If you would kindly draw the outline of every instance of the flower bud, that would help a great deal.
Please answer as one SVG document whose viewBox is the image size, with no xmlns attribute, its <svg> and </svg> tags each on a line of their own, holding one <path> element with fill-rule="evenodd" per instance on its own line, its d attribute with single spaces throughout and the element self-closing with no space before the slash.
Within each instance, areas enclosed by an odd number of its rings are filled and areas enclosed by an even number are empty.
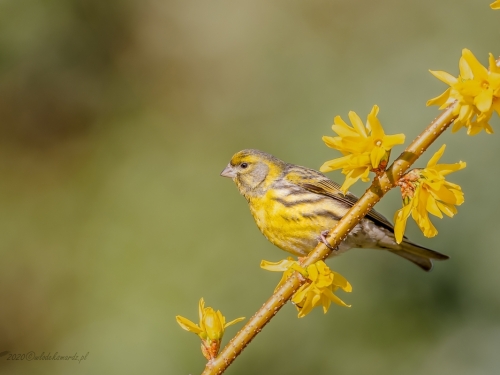
<svg viewBox="0 0 500 375">
<path fill-rule="evenodd" d="M 207 307 L 204 312 L 201 323 L 201 328 L 206 332 L 207 336 L 210 340 L 218 340 L 222 339 L 224 332 L 224 322 L 220 320 L 221 315 L 220 312 L 216 312 L 213 308 Z"/>
</svg>

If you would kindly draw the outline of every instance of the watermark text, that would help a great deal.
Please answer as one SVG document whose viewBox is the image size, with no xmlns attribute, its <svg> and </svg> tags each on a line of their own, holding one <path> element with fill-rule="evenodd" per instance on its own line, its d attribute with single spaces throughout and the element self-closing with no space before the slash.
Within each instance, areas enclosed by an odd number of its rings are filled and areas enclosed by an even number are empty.
<svg viewBox="0 0 500 375">
<path fill-rule="evenodd" d="M 89 353 L 81 354 L 77 352 L 71 355 L 61 354 L 57 351 L 53 353 L 51 352 L 46 353 L 46 352 L 37 353 L 33 351 L 31 351 L 24 353 L 11 353 L 8 351 L 0 352 L 0 358 L 10 361 L 76 361 L 79 363 L 88 359 Z"/>
</svg>

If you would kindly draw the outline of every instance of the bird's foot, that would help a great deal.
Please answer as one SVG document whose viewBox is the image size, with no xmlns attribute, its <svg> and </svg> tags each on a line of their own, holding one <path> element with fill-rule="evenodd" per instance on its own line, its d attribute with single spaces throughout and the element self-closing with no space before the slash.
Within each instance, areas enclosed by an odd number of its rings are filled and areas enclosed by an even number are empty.
<svg viewBox="0 0 500 375">
<path fill-rule="evenodd" d="M 330 245 L 326 237 L 328 235 L 329 231 L 330 230 L 325 230 L 320 233 L 320 241 L 328 248 L 333 251 L 337 251 L 338 249 L 338 247 L 335 248 Z"/>
</svg>

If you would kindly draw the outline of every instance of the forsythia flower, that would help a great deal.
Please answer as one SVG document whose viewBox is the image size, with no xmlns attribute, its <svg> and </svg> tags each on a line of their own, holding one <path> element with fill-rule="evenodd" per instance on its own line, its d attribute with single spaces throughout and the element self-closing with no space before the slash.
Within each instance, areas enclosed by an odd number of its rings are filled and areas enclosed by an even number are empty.
<svg viewBox="0 0 500 375">
<path fill-rule="evenodd" d="M 390 135 L 386 135 L 377 117 L 379 107 L 375 105 L 368 116 L 366 126 L 366 128 L 359 116 L 354 112 L 349 112 L 349 118 L 352 124 L 352 127 L 345 123 L 340 116 L 336 116 L 332 128 L 339 136 L 335 137 L 324 136 L 322 139 L 328 147 L 339 150 L 344 156 L 336 159 L 325 162 L 321 167 L 319 171 L 328 172 L 342 168 L 342 173 L 346 175 L 346 179 L 341 188 L 345 194 L 349 187 L 361 178 L 365 182 L 369 181 L 368 175 L 370 171 L 376 172 L 385 170 L 391 148 L 398 144 L 404 143 L 405 136 L 402 134 Z"/>
<path fill-rule="evenodd" d="M 448 73 L 441 71 L 430 71 L 433 75 L 450 86 L 444 93 L 439 96 L 428 101 L 426 105 L 439 105 L 441 110 L 457 100 L 458 104 L 453 113 L 459 117 L 454 121 L 453 133 L 462 127 L 467 127 L 467 134 L 474 135 L 478 133 L 483 129 L 489 134 L 493 133 L 493 130 L 488 122 L 495 111 L 500 115 L 500 67 L 498 67 L 492 54 L 489 55 L 489 70 L 484 67 L 468 49 L 463 49 L 459 64 L 460 75 L 456 78 Z"/>
<path fill-rule="evenodd" d="M 225 318 L 220 311 L 216 311 L 211 307 L 204 308 L 204 300 L 202 297 L 199 302 L 199 315 L 200 323 L 198 325 L 187 319 L 181 316 L 175 316 L 178 323 L 184 330 L 192 332 L 198 335 L 202 339 L 201 347 L 203 355 L 209 360 L 214 359 L 218 353 L 224 332 L 227 327 L 245 319 L 244 317 L 241 317 L 226 323 Z"/>
<path fill-rule="evenodd" d="M 351 292 L 352 288 L 348 281 L 338 273 L 331 271 L 323 261 L 319 261 L 305 268 L 301 267 L 297 261 L 293 261 L 291 257 L 287 259 L 276 263 L 261 261 L 261 267 L 271 271 L 283 271 L 284 273 L 282 278 L 276 289 L 280 287 L 295 270 L 299 272 L 308 280 L 297 291 L 292 298 L 292 302 L 295 304 L 299 311 L 298 317 L 300 318 L 305 316 L 316 306 L 322 305 L 324 313 L 328 311 L 331 301 L 342 306 L 351 307 L 333 293 L 340 288 L 347 292 Z"/>
<path fill-rule="evenodd" d="M 455 171 L 465 168 L 466 162 L 461 162 L 453 164 L 436 164 L 444 152 L 446 146 L 444 144 L 433 156 L 428 163 L 426 168 L 422 169 L 415 169 L 409 172 L 400 180 L 399 184 L 402 192 L 404 205 L 403 208 L 397 211 L 394 218 L 395 224 L 395 236 L 398 243 L 402 241 L 407 219 L 410 213 L 426 237 L 432 237 L 436 235 L 437 231 L 430 220 L 428 213 L 443 219 L 443 213 L 450 217 L 457 213 L 456 206 L 461 205 L 464 200 L 463 193 L 460 186 L 449 182 L 444 179 L 446 175 Z"/>
<path fill-rule="evenodd" d="M 497 0 L 491 4 L 490 5 L 491 8 L 494 9 L 500 9 L 500 0 Z"/>
</svg>

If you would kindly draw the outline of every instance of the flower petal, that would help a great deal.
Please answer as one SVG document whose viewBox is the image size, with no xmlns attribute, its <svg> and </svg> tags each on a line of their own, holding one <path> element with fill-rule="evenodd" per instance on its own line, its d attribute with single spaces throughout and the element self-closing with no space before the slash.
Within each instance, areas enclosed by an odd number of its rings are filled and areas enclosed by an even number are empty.
<svg viewBox="0 0 500 375">
<path fill-rule="evenodd" d="M 342 148 L 347 152 L 354 155 L 358 155 L 365 152 L 369 151 L 372 146 L 373 148 L 373 143 L 371 142 L 371 138 L 366 138 L 359 136 L 354 137 L 346 137 L 342 139 Z"/>
<path fill-rule="evenodd" d="M 313 307 L 312 300 L 314 295 L 313 293 L 309 293 L 311 285 L 306 285 L 306 286 L 300 295 L 304 295 L 304 299 L 299 300 L 295 301 L 295 295 L 293 299 L 291 300 L 297 304 L 297 305 L 301 304 L 301 307 L 299 311 L 298 317 L 301 318 L 305 316 L 312 311 Z"/>
<path fill-rule="evenodd" d="M 371 112 L 368 116 L 367 121 L 367 127 L 369 127 L 371 131 L 371 136 L 375 139 L 383 139 L 385 135 L 384 131 L 380 122 L 377 117 L 376 117 L 379 111 L 379 110 L 378 106 L 374 105 Z"/>
<path fill-rule="evenodd" d="M 348 305 L 333 293 L 331 290 L 328 289 L 324 291 L 325 296 L 327 296 L 330 300 L 338 305 L 346 307 L 351 307 L 351 305 Z"/>
<path fill-rule="evenodd" d="M 351 285 L 343 276 L 336 272 L 333 272 L 334 278 L 334 284 L 339 287 L 346 292 L 352 292 L 352 287 Z"/>
<path fill-rule="evenodd" d="M 433 190 L 429 190 L 430 194 L 436 199 L 440 201 L 445 203 L 457 205 L 458 204 L 456 195 L 450 190 L 448 189 L 443 185 L 437 190 L 431 189 Z"/>
<path fill-rule="evenodd" d="M 426 106 L 436 105 L 441 106 L 448 103 L 449 98 L 451 90 L 451 88 L 447 88 L 443 93 L 436 97 L 427 101 L 426 104 Z"/>
<path fill-rule="evenodd" d="M 287 257 L 289 258 L 276 262 L 272 262 L 264 260 L 261 261 L 260 267 L 269 271 L 274 271 L 283 272 L 287 270 L 291 265 L 292 264 L 296 262 L 291 257 Z"/>
<path fill-rule="evenodd" d="M 198 326 L 198 325 L 186 318 L 181 316 L 176 316 L 176 321 L 184 330 L 198 334 L 204 331 Z"/>
<path fill-rule="evenodd" d="M 397 243 L 401 243 L 404 235 L 407 220 L 412 210 L 412 207 L 409 203 L 395 213 L 394 220 L 395 224 L 394 229 L 395 238 Z"/>
<path fill-rule="evenodd" d="M 224 328 L 228 328 L 227 327 L 235 324 L 245 319 L 245 317 L 239 317 L 241 318 L 237 318 L 229 322 L 224 325 Z"/>
<path fill-rule="evenodd" d="M 399 144 L 403 144 L 405 140 L 405 135 L 401 133 L 400 134 L 390 135 L 386 135 L 383 140 L 383 147 L 388 151 L 394 147 L 394 146 Z"/>
<path fill-rule="evenodd" d="M 204 307 L 205 303 L 203 298 L 202 297 L 199 301 L 199 321 L 202 322 L 204 313 Z"/>
<path fill-rule="evenodd" d="M 338 134 L 339 138 L 350 137 L 355 137 L 360 135 L 352 128 L 346 125 L 346 127 L 338 125 L 339 124 L 333 124 L 332 126 L 332 130 Z"/>
<path fill-rule="evenodd" d="M 459 61 L 459 64 L 460 76 L 462 79 L 469 80 L 473 79 L 474 77 L 473 73 L 467 61 L 464 57 L 461 57 Z"/>
<path fill-rule="evenodd" d="M 370 171 L 368 166 L 363 168 L 358 168 L 352 169 L 347 173 L 346 178 L 341 188 L 341 189 L 345 195 L 346 194 L 350 186 L 352 186 L 358 179 L 362 178 L 366 178 Z"/>
<path fill-rule="evenodd" d="M 439 218 L 443 218 L 443 216 L 436 202 L 436 200 L 434 197 L 430 197 L 427 201 L 426 210 L 433 215 L 439 217 Z"/>
<path fill-rule="evenodd" d="M 460 108 L 459 115 L 458 119 L 465 122 L 471 121 L 470 120 L 474 116 L 474 112 L 472 106 L 468 105 L 462 105 Z"/>
<path fill-rule="evenodd" d="M 444 143 L 439 150 L 434 154 L 427 164 L 427 168 L 431 168 L 435 167 L 437 163 L 443 154 L 445 150 L 446 146 Z"/>
<path fill-rule="evenodd" d="M 492 109 L 496 111 L 497 115 L 499 115 L 500 117 L 500 97 L 494 99 L 492 105 Z"/>
<path fill-rule="evenodd" d="M 492 103 L 493 97 L 492 93 L 488 90 L 483 90 L 481 93 L 474 98 L 474 103 L 478 109 L 482 112 L 486 112 L 490 110 Z"/>
<path fill-rule="evenodd" d="M 322 296 L 321 294 L 321 303 L 323 307 L 323 312 L 326 314 L 329 309 L 329 308 L 331 304 L 331 300 L 323 294 Z"/>
<path fill-rule="evenodd" d="M 338 149 L 341 142 L 341 138 L 339 137 L 323 136 L 322 139 L 326 146 L 334 149 Z"/>
<path fill-rule="evenodd" d="M 477 59 L 472 53 L 471 51 L 467 49 L 463 49 L 462 51 L 462 55 L 463 57 L 467 62 L 474 75 L 474 79 L 485 80 L 488 78 L 488 71 Z"/>
<path fill-rule="evenodd" d="M 336 132 L 340 137 L 352 136 L 356 136 L 359 135 L 355 130 L 355 129 L 348 125 L 339 115 L 334 118 L 334 122 L 332 126 L 332 130 Z"/>
<path fill-rule="evenodd" d="M 497 65 L 496 60 L 493 54 L 491 53 L 489 53 L 489 69 L 490 73 L 500 73 L 500 66 Z M 499 4 L 499 10 L 500 8 L 500 0 L 497 0 Z"/>
<path fill-rule="evenodd" d="M 434 75 L 437 78 L 447 84 L 451 86 L 458 82 L 458 79 L 450 74 L 446 72 L 442 71 L 434 71 L 430 70 L 430 73 Z"/>
<path fill-rule="evenodd" d="M 354 128 L 358 134 L 364 137 L 367 137 L 366 129 L 362 121 L 358 115 L 354 112 L 350 111 L 348 115 L 351 122 Z"/>
<path fill-rule="evenodd" d="M 327 172 L 347 167 L 349 167 L 349 160 L 350 162 L 352 156 L 348 155 L 343 157 L 330 160 L 326 162 L 320 167 L 320 171 L 323 172 Z"/>
<path fill-rule="evenodd" d="M 379 168 L 378 167 L 382 158 L 386 155 L 386 151 L 384 148 L 380 147 L 374 147 L 371 153 L 371 165 L 373 169 Z"/>
<path fill-rule="evenodd" d="M 316 264 L 313 264 L 307 267 L 308 278 L 312 281 L 316 281 L 318 278 L 319 273 Z"/>
<path fill-rule="evenodd" d="M 466 167 L 466 163 L 461 161 L 459 163 L 449 164 L 439 164 L 434 167 L 436 171 L 437 171 L 443 176 L 445 176 L 451 173 L 462 169 Z"/>
<path fill-rule="evenodd" d="M 453 205 L 451 205 L 437 201 L 436 203 L 440 210 L 447 215 L 447 216 L 452 217 L 458 212 L 455 206 Z"/>
<path fill-rule="evenodd" d="M 429 198 L 429 195 L 424 188 L 420 190 L 421 193 L 419 199 L 419 203 L 416 208 L 412 211 L 412 215 L 417 224 L 420 228 L 423 233 L 425 237 L 434 237 L 438 233 L 436 229 L 430 220 L 428 216 L 426 208 L 427 206 L 427 202 Z"/>
</svg>

